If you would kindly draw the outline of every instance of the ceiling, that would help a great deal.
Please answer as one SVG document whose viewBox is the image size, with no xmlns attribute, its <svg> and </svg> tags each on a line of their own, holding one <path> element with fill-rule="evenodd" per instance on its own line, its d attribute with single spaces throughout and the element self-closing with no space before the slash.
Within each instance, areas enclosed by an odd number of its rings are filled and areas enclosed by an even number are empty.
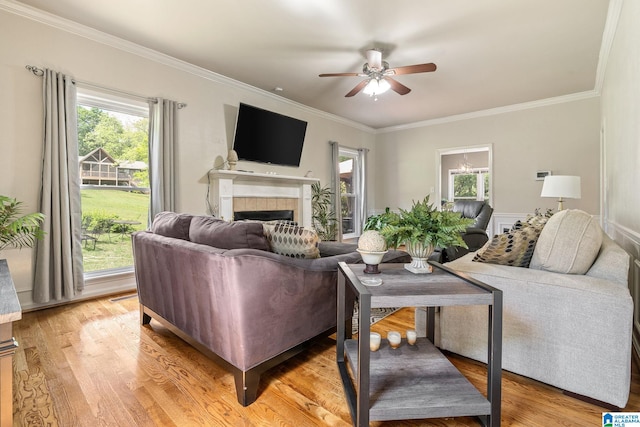
<svg viewBox="0 0 640 427">
<path fill-rule="evenodd" d="M 98 1 L 76 0 L 21 0 L 20 2 L 102 31 L 308 106 L 352 120 L 377 129 L 434 119 L 594 90 L 609 0 L 307 0 L 120 0 Z M 366 60 L 365 51 L 371 48 L 383 49 L 383 58 L 393 67 L 432 62 L 438 67 L 435 72 L 396 76 L 397 80 L 413 90 L 403 97 L 392 91 L 380 95 L 377 101 L 362 93 L 350 98 L 343 96 L 361 81 L 360 77 L 317 77 L 321 73 L 360 72 Z"/>
</svg>

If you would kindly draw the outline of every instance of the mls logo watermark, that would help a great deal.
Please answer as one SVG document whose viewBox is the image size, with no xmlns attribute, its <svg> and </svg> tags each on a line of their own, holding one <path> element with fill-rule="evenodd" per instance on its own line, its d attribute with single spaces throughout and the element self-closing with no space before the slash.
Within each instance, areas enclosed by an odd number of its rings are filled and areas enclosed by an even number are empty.
<svg viewBox="0 0 640 427">
<path fill-rule="evenodd" d="M 640 427 L 640 412 L 629 412 L 609 413 L 607 412 L 602 414 L 602 427 Z"/>
</svg>

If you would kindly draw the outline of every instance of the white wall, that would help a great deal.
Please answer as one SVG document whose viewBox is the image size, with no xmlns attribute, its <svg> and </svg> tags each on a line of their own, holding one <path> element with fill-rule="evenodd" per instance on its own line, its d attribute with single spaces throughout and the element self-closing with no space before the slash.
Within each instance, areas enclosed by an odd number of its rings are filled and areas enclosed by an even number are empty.
<svg viewBox="0 0 640 427">
<path fill-rule="evenodd" d="M 542 182 L 535 180 L 536 170 L 552 170 L 555 175 L 579 175 L 582 179 L 582 200 L 567 200 L 564 207 L 581 209 L 593 214 L 599 214 L 599 98 L 594 96 L 589 98 L 509 112 L 395 131 L 379 134 L 376 141 L 377 169 L 385 172 L 376 175 L 376 208 L 382 209 L 386 206 L 408 208 L 412 199 L 421 199 L 437 186 L 437 149 L 491 144 L 493 152 L 493 199 L 495 214 L 530 214 L 537 208 L 557 208 L 556 200 L 540 198 Z M 432 201 L 436 194 L 431 194 Z"/>
<path fill-rule="evenodd" d="M 607 218 L 610 222 L 640 233 L 640 169 L 640 27 L 637 23 L 640 19 L 640 1 L 624 1 L 620 17 L 618 27 L 608 61 L 602 95 L 602 115 L 604 130 L 607 193 L 606 198 Z"/>
<path fill-rule="evenodd" d="M 626 0 L 621 2 L 620 16 L 614 41 L 608 59 L 602 94 L 602 108 L 604 167 L 604 211 L 606 231 L 632 255 L 631 278 L 631 291 L 635 304 L 634 344 L 636 348 L 636 352 L 640 353 L 640 266 L 636 263 L 640 257 L 640 25 L 640 2 Z"/>
<path fill-rule="evenodd" d="M 302 176 L 311 169 L 324 185 L 330 182 L 330 139 L 352 147 L 373 147 L 374 136 L 370 129 L 293 103 L 269 93 L 209 73 L 89 30 L 71 24 L 71 30 L 81 32 L 82 36 L 5 11 L 0 8 L 0 124 L 1 133 L 0 170 L 0 194 L 15 197 L 25 202 L 27 211 L 36 211 L 38 202 L 42 132 L 42 80 L 26 70 L 25 65 L 50 68 L 72 75 L 78 80 L 148 97 L 164 97 L 189 104 L 178 115 L 177 172 L 177 210 L 199 214 L 206 213 L 205 197 L 208 172 L 217 157 L 221 163 L 231 145 L 237 107 L 242 102 L 308 121 L 305 143 L 300 168 L 270 166 L 242 161 L 237 167 L 262 172 L 273 171 L 279 174 Z M 9 250 L 1 254 L 7 259 L 23 308 L 31 306 L 32 270 L 32 250 Z M 125 283 L 118 283 L 114 289 L 133 284 L 129 276 Z M 97 41 L 106 40 L 109 45 Z M 375 162 L 375 153 L 370 158 Z"/>
</svg>

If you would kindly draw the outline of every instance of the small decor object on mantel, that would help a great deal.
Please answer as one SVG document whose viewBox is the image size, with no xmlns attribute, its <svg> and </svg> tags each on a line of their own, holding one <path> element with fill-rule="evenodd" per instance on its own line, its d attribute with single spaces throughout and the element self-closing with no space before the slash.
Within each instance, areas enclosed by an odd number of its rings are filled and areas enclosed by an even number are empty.
<svg viewBox="0 0 640 427">
<path fill-rule="evenodd" d="M 454 246 L 468 247 L 459 234 L 472 224 L 474 220 L 461 217 L 460 213 L 449 211 L 440 211 L 429 203 L 429 195 L 420 202 L 414 202 L 410 210 L 399 209 L 400 213 L 392 212 L 387 207 L 383 214 L 369 217 L 365 224 L 365 230 L 379 230 L 386 242 L 388 247 L 396 248 L 403 244 L 406 250 L 412 257 L 412 264 L 405 264 L 405 268 L 414 273 L 429 273 L 433 270 L 427 261 L 435 247 L 444 248 Z"/>
<path fill-rule="evenodd" d="M 239 159 L 236 151 L 232 149 L 228 150 L 227 161 L 229 170 L 236 170 L 236 166 Z"/>
<path fill-rule="evenodd" d="M 378 266 L 380 264 L 385 253 L 387 253 L 385 240 L 381 233 L 375 230 L 369 230 L 364 232 L 363 232 L 358 241 L 358 246 L 357 251 L 361 254 L 363 261 L 366 265 L 363 273 L 372 274 L 376 274 L 380 273 Z"/>
</svg>

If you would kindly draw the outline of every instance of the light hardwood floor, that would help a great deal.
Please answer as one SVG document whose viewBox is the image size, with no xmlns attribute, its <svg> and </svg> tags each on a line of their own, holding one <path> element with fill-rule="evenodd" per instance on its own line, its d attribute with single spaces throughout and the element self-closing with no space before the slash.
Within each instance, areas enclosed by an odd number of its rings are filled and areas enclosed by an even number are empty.
<svg viewBox="0 0 640 427">
<path fill-rule="evenodd" d="M 335 341 L 330 337 L 320 341 L 309 350 L 263 375 L 258 401 L 244 408 L 237 403 L 232 376 L 154 321 L 148 326 L 140 327 L 137 297 L 105 298 L 23 314 L 23 319 L 14 325 L 14 334 L 20 345 L 14 360 L 14 426 L 163 426 L 349 426 L 351 422 L 335 360 Z M 601 415 L 605 409 L 564 395 L 560 390 L 511 373 L 505 373 L 503 379 L 502 426 L 602 426 Z M 481 390 L 486 389 L 486 370 L 483 364 L 449 354 L 453 363 Z M 454 418 L 400 422 L 373 422 L 372 426 L 477 426 L 474 418 Z M 372 329 L 383 333 L 390 329 L 405 330 L 413 324 L 412 309 L 404 309 L 373 325 Z M 640 378 L 634 364 L 631 397 L 626 411 L 640 411 Z"/>
</svg>

